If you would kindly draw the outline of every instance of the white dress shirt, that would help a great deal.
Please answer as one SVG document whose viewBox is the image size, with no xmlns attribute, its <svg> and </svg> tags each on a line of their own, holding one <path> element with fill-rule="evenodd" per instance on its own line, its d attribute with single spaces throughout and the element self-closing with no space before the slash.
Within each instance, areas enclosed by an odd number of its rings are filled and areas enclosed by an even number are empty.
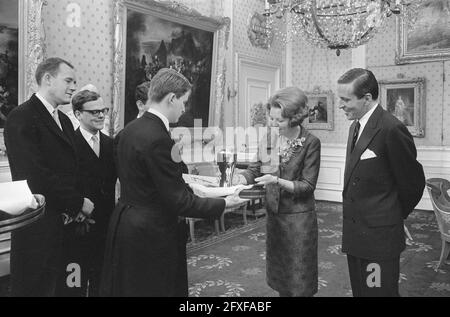
<svg viewBox="0 0 450 317">
<path fill-rule="evenodd" d="M 37 92 L 36 94 L 35 94 L 38 99 L 42 102 L 45 107 L 49 112 L 52 117 L 55 109 L 44 97 Z"/>
<path fill-rule="evenodd" d="M 89 144 L 92 149 L 94 150 L 94 141 L 92 140 L 92 136 L 97 136 L 98 142 L 100 145 L 100 134 L 99 130 L 96 134 L 93 134 L 90 132 L 86 130 L 81 126 L 80 127 L 80 131 L 83 136 L 88 144 Z"/>
<path fill-rule="evenodd" d="M 160 118 L 163 122 L 168 132 L 170 132 L 169 121 L 166 116 L 165 116 L 161 113 L 158 111 L 154 109 L 150 108 L 148 111 L 148 112 L 153 114 Z"/>
<path fill-rule="evenodd" d="M 60 129 L 63 130 L 62 127 L 60 120 L 59 115 L 57 108 L 53 107 L 43 96 L 38 93 L 35 93 L 36 96 L 43 104 L 57 124 Z"/>
<path fill-rule="evenodd" d="M 375 104 L 360 120 L 359 118 L 360 127 L 359 133 L 358 135 L 358 141 L 368 121 L 378 105 L 379 104 Z"/>
</svg>

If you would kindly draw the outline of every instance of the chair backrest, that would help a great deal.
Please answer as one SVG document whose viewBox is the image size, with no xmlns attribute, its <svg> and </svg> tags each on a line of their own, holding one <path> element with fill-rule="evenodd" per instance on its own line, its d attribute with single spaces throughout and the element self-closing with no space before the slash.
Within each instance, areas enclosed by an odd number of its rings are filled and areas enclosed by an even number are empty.
<svg viewBox="0 0 450 317">
<path fill-rule="evenodd" d="M 218 167 L 216 163 L 210 162 L 206 162 L 208 163 L 202 163 L 194 164 L 193 167 L 198 175 L 205 176 L 217 177 L 220 176 L 220 172 Z"/>
<path fill-rule="evenodd" d="M 447 191 L 450 187 L 450 183 L 447 180 L 439 178 L 433 178 L 426 181 L 428 190 L 435 214 L 439 227 L 440 233 L 448 239 L 450 239 L 450 199 L 447 199 L 448 195 Z"/>
</svg>

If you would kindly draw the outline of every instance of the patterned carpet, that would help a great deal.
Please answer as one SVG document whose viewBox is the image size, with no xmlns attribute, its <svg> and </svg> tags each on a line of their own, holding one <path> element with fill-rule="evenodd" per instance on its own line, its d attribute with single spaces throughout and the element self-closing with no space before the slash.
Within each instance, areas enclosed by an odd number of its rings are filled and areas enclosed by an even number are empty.
<svg viewBox="0 0 450 317">
<path fill-rule="evenodd" d="M 260 297 L 277 296 L 277 292 L 268 287 L 265 281 L 265 221 L 264 217 L 254 220 L 250 218 L 249 225 L 243 226 L 241 216 L 227 215 L 225 221 L 228 228 L 225 234 L 218 236 L 205 236 L 208 227 L 206 223 L 195 233 L 201 235 L 203 241 L 194 245 L 188 243 L 188 261 L 190 296 L 195 297 L 214 297 L 218 296 L 237 297 Z M 450 260 L 440 269 L 436 269 L 441 249 L 441 242 L 438 227 L 433 213 L 426 211 L 415 211 L 408 219 L 406 223 L 413 238 L 401 256 L 400 295 L 410 297 L 450 297 Z M 341 205 L 318 202 L 319 238 L 319 291 L 317 296 L 328 297 L 346 297 L 352 295 L 349 281 L 346 257 L 340 252 L 342 232 L 342 214 Z M 210 234 L 214 233 L 211 228 Z"/>
</svg>

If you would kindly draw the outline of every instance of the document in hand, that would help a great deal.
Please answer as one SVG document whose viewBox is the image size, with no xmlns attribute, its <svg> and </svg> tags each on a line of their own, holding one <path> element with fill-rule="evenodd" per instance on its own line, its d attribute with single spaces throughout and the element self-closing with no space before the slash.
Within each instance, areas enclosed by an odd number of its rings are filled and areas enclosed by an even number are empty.
<svg viewBox="0 0 450 317">
<path fill-rule="evenodd" d="M 210 187 L 219 187 L 219 183 L 220 181 L 218 177 L 205 176 L 188 174 L 184 174 L 182 175 L 184 180 L 187 184 L 199 184 Z"/>
<path fill-rule="evenodd" d="M 13 216 L 17 216 L 23 213 L 29 208 L 35 209 L 39 206 L 35 199 L 28 186 L 27 181 L 18 181 L 14 182 L 0 183 L 0 210 L 9 214 Z"/>
<path fill-rule="evenodd" d="M 198 195 L 196 196 L 211 198 L 223 197 L 235 194 L 236 195 L 238 195 L 241 190 L 251 186 L 252 185 L 248 186 L 240 185 L 229 187 L 207 187 L 203 185 L 194 183 L 189 184 L 189 185 L 193 190 L 194 194 Z"/>
</svg>

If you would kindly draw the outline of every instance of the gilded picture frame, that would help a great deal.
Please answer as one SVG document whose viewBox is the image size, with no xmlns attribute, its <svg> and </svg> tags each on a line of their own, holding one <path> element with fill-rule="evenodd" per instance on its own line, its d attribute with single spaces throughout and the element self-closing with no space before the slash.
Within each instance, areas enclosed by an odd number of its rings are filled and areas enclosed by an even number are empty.
<svg viewBox="0 0 450 317">
<path fill-rule="evenodd" d="M 334 93 L 330 90 L 321 90 L 320 87 L 315 87 L 313 91 L 305 92 L 308 98 L 308 117 L 304 120 L 303 125 L 307 128 L 311 130 L 334 130 Z"/>
<path fill-rule="evenodd" d="M 20 0 L 16 1 L 4 0 L 0 0 L 0 4 L 3 8 L 0 13 L 0 21 L 9 21 L 7 26 L 0 23 L 0 27 L 1 31 L 18 29 L 13 33 L 18 37 L 15 39 L 11 38 L 6 40 L 10 43 L 17 41 L 17 55 L 13 63 L 17 68 L 17 72 L 8 72 L 8 80 L 12 80 L 17 81 L 17 89 L 15 92 L 14 102 L 9 105 L 7 113 L 13 108 L 27 100 L 37 89 L 37 85 L 35 81 L 35 72 L 38 65 L 45 57 L 45 34 L 42 16 L 43 7 L 47 4 L 45 0 Z M 4 121 L 0 129 L 0 169 L 8 168 L 6 154 L 6 150 L 3 138 L 3 133 Z M 7 44 L 0 47 L 0 55 L 12 56 L 11 45 Z M 11 19 L 17 9 L 17 23 Z M 2 89 L 4 93 L 11 96 L 11 92 Z M 9 16 L 2 18 L 2 13 Z M 5 120 L 8 114 L 4 114 Z"/>
<path fill-rule="evenodd" d="M 410 133 L 415 137 L 421 138 L 425 137 L 425 112 L 426 100 L 425 91 L 426 78 L 413 78 L 411 79 L 383 80 L 379 81 L 380 91 L 380 103 L 382 107 L 395 116 L 406 125 Z"/>
<path fill-rule="evenodd" d="M 417 15 L 417 19 L 414 23 L 414 28 L 408 27 L 403 18 L 397 18 L 396 26 L 397 46 L 395 60 L 396 64 L 403 64 L 429 62 L 450 59 L 450 33 L 447 26 L 450 24 L 450 0 L 427 0 L 420 4 Z"/>
<path fill-rule="evenodd" d="M 133 90 L 127 81 L 127 49 L 128 42 L 131 36 L 127 29 L 129 25 L 128 20 L 129 14 L 136 14 L 145 17 L 145 22 L 142 26 L 148 38 L 152 37 L 153 43 L 157 40 L 164 41 L 159 34 L 152 33 L 154 29 L 159 28 L 164 24 L 171 28 L 178 27 L 191 33 L 195 36 L 194 32 L 189 30 L 197 30 L 212 33 L 213 37 L 211 68 L 211 75 L 208 84 L 210 84 L 209 99 L 209 112 L 207 116 L 207 122 L 202 126 L 223 126 L 223 108 L 225 100 L 225 75 L 226 71 L 225 56 L 229 34 L 230 18 L 213 18 L 204 16 L 195 10 L 175 2 L 162 2 L 150 0 L 114 0 L 114 19 L 115 23 L 114 48 L 114 72 L 113 95 L 113 109 L 111 117 L 110 135 L 116 135 L 132 117 L 128 114 L 125 119 L 126 105 L 126 89 Z M 167 47 L 168 56 L 173 56 L 178 53 L 169 53 L 175 39 L 172 35 L 172 42 Z M 137 46 L 141 51 L 144 42 L 139 40 Z M 184 56 L 174 56 L 184 62 Z M 151 81 L 152 72 L 149 76 L 146 75 L 147 80 Z M 163 61 L 169 65 L 169 58 Z M 153 45 L 148 40 L 145 44 Z M 132 105 L 129 97 L 127 103 Z M 146 61 L 147 66 L 151 64 Z"/>
</svg>

